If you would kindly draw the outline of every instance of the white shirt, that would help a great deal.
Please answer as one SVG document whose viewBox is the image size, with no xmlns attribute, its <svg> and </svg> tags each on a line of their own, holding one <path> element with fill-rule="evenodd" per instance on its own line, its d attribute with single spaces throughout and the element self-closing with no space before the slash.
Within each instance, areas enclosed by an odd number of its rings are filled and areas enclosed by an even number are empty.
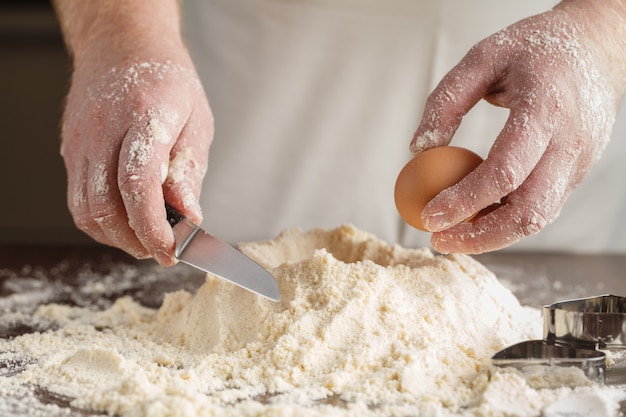
<svg viewBox="0 0 626 417">
<path fill-rule="evenodd" d="M 217 125 L 201 199 L 207 230 L 232 243 L 271 238 L 286 227 L 334 227 L 348 222 L 389 242 L 410 246 L 427 246 L 430 235 L 411 228 L 401 220 L 394 205 L 393 190 L 398 172 L 410 157 L 409 142 L 421 118 L 424 101 L 431 90 L 476 42 L 521 19 L 547 10 L 556 3 L 547 1 L 459 0 L 187 0 L 183 3 L 186 38 L 206 89 Z M 559 218 L 538 234 L 515 245 L 510 249 L 595 250 L 626 250 L 626 222 L 620 218 L 626 209 L 624 139 L 611 140 L 603 158 L 569 199 Z M 484 157 L 507 117 L 508 111 L 480 102 L 464 120 L 452 143 L 470 148 Z M 622 109 L 612 137 L 623 136 L 626 131 L 626 112 Z"/>
</svg>

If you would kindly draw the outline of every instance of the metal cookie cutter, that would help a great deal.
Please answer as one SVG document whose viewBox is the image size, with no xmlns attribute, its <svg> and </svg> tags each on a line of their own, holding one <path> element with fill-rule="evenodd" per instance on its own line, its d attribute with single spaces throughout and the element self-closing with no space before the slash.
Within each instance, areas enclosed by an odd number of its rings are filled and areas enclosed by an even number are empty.
<svg viewBox="0 0 626 417">
<path fill-rule="evenodd" d="M 599 383 L 605 383 L 606 367 L 606 354 L 600 350 L 619 350 L 626 349 L 626 298 L 613 295 L 600 296 L 562 301 L 543 307 L 543 340 L 526 341 L 501 350 L 492 357 L 492 364 L 501 367 L 513 367 L 525 372 L 538 366 L 577 368 L 582 371 L 587 379 Z"/>
<path fill-rule="evenodd" d="M 626 349 L 626 298 L 613 295 L 603 295 L 601 296 L 563 301 L 552 304 L 543 308 L 544 330 L 543 336 L 546 341 L 577 346 L 584 348 L 609 350 Z"/>
<path fill-rule="evenodd" d="M 601 351 L 577 348 L 569 346 L 549 343 L 543 340 L 532 340 L 516 344 L 498 352 L 492 357 L 492 363 L 499 367 L 512 367 L 517 369 L 527 376 L 532 375 L 537 375 L 539 369 L 543 369 L 541 376 L 545 379 L 551 369 L 556 367 L 560 369 L 569 368 L 575 371 L 580 370 L 586 379 L 598 383 L 604 383 L 606 368 L 606 355 Z M 570 377 L 570 381 L 576 379 Z"/>
</svg>

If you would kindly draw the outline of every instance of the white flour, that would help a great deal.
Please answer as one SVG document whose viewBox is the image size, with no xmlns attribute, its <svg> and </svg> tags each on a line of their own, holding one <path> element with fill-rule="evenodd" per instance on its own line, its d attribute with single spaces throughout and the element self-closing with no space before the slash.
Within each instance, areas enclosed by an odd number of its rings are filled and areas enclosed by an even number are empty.
<svg viewBox="0 0 626 417">
<path fill-rule="evenodd" d="M 346 225 L 335 230 L 287 231 L 274 240 L 243 245 L 241 249 L 271 271 L 280 282 L 282 301 L 276 304 L 210 276 L 195 296 L 182 290 L 168 295 L 159 311 L 144 307 L 128 298 L 121 298 L 104 311 L 57 305 L 42 305 L 35 313 L 36 320 L 55 324 L 56 330 L 27 334 L 0 343 L 1 359 L 24 363 L 24 370 L 14 375 L 0 374 L 0 395 L 20 396 L 23 402 L 35 401 L 23 387 L 34 384 L 79 409 L 99 410 L 122 416 L 387 416 L 396 415 L 429 416 L 537 416 L 544 410 L 551 416 L 568 415 L 569 397 L 590 398 L 588 406 L 614 416 L 622 393 L 615 389 L 592 386 L 574 388 L 534 389 L 517 372 L 490 369 L 490 356 L 503 347 L 523 340 L 540 338 L 541 321 L 537 311 L 526 308 L 488 270 L 468 256 L 436 256 L 426 249 L 411 250 L 389 245 Z M 51 405 L 40 415 L 62 415 L 70 409 Z M 18 408 L 17 402 L 0 408 L 3 416 Z"/>
</svg>

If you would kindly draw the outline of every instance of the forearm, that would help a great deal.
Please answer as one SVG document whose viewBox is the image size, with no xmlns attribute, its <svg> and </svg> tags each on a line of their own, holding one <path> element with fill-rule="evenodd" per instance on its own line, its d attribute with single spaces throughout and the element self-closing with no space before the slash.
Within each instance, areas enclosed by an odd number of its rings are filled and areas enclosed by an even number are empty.
<svg viewBox="0 0 626 417">
<path fill-rule="evenodd" d="M 572 11 L 580 16 L 580 18 L 590 23 L 603 24 L 609 24 L 613 25 L 614 29 L 623 34 L 626 29 L 626 0 L 563 0 L 555 6 L 555 9 L 562 9 Z"/>
<path fill-rule="evenodd" d="M 168 50 L 170 46 L 178 47 L 183 46 L 180 31 L 180 9 L 178 0 L 135 0 L 131 1 L 121 0 L 53 0 L 53 4 L 61 26 L 62 31 L 68 50 L 76 62 L 86 56 L 92 59 L 106 60 L 106 51 L 114 51 L 117 57 L 135 58 L 139 50 L 153 55 L 158 55 L 158 50 Z"/>
<path fill-rule="evenodd" d="M 626 80 L 626 0 L 563 0 L 554 8 L 564 10 L 581 22 L 588 32 L 590 38 L 595 40 L 596 45 L 595 52 L 605 55 L 606 62 L 613 63 L 611 82 L 624 84 Z"/>
</svg>

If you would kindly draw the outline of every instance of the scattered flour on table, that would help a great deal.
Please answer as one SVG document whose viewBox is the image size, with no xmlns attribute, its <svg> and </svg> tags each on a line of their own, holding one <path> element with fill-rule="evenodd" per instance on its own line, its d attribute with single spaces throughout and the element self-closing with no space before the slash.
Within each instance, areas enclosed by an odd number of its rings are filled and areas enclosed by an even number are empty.
<svg viewBox="0 0 626 417">
<path fill-rule="evenodd" d="M 388 245 L 373 236 L 347 225 L 331 230 L 287 230 L 273 240 L 240 245 L 242 250 L 272 272 L 280 283 L 282 300 L 276 304 L 211 276 L 195 295 L 182 291 L 168 294 L 159 310 L 143 307 L 126 296 L 104 311 L 58 305 L 42 305 L 35 313 L 40 320 L 55 323 L 55 330 L 24 335 L 0 342 L 1 355 L 13 355 L 26 364 L 22 373 L 0 376 L 0 394 L 14 392 L 31 383 L 72 401 L 72 407 L 103 411 L 121 416 L 405 416 L 538 416 L 543 410 L 551 416 L 577 414 L 559 414 L 559 402 L 569 406 L 568 398 L 589 397 L 591 406 L 608 410 L 607 416 L 617 413 L 619 391 L 596 386 L 534 390 L 516 371 L 490 368 L 490 356 L 507 345 L 542 336 L 539 311 L 524 307 L 484 266 L 466 255 L 437 256 L 426 249 L 409 249 Z"/>
</svg>

